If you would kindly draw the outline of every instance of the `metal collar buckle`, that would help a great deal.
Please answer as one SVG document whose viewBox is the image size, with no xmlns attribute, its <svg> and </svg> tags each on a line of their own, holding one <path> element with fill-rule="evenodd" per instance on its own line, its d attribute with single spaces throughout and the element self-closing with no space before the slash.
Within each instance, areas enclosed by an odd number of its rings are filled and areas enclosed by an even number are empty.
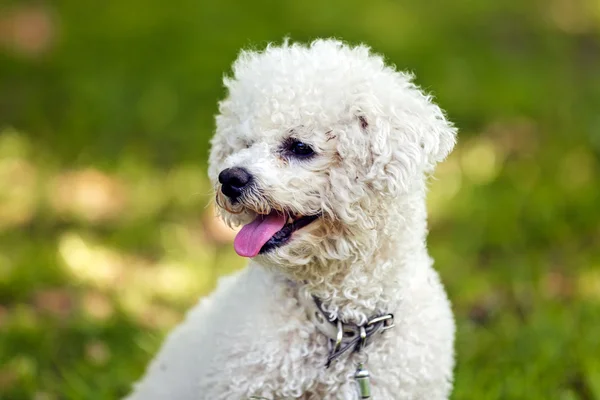
<svg viewBox="0 0 600 400">
<path fill-rule="evenodd" d="M 394 327 L 395 326 L 393 314 L 389 313 L 391 314 L 381 315 L 383 316 L 376 317 L 367 322 L 367 326 L 376 324 L 383 321 L 383 325 L 380 329 L 382 333 L 383 332 Z"/>
<path fill-rule="evenodd" d="M 366 324 L 360 326 L 347 324 L 343 324 L 339 319 L 336 322 L 337 332 L 335 341 L 331 341 L 332 343 L 326 366 L 329 367 L 331 362 L 347 351 L 353 348 L 353 352 L 359 352 L 368 344 L 368 340 L 377 333 L 382 333 L 395 326 L 393 314 L 387 314 L 370 319 Z"/>
</svg>

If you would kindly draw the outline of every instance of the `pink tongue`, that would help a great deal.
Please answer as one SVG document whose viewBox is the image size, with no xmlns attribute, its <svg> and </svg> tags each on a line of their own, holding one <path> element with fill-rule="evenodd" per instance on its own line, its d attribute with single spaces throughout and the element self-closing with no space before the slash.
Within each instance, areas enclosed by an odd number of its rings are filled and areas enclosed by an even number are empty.
<svg viewBox="0 0 600 400">
<path fill-rule="evenodd" d="M 284 227 L 286 220 L 284 215 L 273 212 L 267 216 L 260 215 L 252 222 L 246 225 L 239 231 L 234 240 L 234 248 L 237 254 L 244 257 L 253 257 L 257 255 L 262 247 L 273 235 Z"/>
</svg>

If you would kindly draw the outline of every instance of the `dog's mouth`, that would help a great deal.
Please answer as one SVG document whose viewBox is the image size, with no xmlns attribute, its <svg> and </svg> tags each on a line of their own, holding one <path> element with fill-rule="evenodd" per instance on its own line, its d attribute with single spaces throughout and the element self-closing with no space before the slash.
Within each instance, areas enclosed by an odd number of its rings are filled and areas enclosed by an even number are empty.
<svg viewBox="0 0 600 400">
<path fill-rule="evenodd" d="M 253 257 L 257 255 L 266 253 L 287 243 L 294 232 L 310 224 L 318 218 L 319 214 L 308 216 L 289 216 L 284 213 L 274 211 L 267 215 L 258 215 L 254 221 L 242 227 L 242 228 L 235 238 L 234 243 L 234 248 L 238 255 L 245 257 Z"/>
</svg>

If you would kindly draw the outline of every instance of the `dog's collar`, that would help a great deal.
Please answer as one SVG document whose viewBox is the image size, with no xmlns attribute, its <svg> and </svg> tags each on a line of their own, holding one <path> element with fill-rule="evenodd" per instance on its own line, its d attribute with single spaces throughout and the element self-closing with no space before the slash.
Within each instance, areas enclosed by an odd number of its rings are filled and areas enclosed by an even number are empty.
<svg viewBox="0 0 600 400">
<path fill-rule="evenodd" d="M 330 366 L 331 362 L 349 350 L 356 351 L 360 351 L 371 342 L 377 333 L 382 333 L 394 326 L 394 319 L 393 314 L 385 314 L 374 317 L 362 325 L 346 323 L 337 318 L 332 318 L 322 307 L 321 301 L 316 297 L 301 293 L 299 297 L 301 302 L 307 313 L 308 318 L 322 334 L 328 338 L 330 343 L 330 352 L 327 360 L 326 367 Z"/>
</svg>

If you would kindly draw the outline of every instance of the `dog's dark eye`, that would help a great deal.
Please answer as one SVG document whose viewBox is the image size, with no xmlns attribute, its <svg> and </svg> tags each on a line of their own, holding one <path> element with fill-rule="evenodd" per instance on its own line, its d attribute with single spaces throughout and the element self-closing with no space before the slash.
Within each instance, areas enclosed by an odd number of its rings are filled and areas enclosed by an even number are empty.
<svg viewBox="0 0 600 400">
<path fill-rule="evenodd" d="M 301 157 L 308 157 L 314 154 L 313 150 L 309 145 L 299 141 L 294 140 L 290 143 L 289 147 L 289 151 L 295 155 Z"/>
</svg>

